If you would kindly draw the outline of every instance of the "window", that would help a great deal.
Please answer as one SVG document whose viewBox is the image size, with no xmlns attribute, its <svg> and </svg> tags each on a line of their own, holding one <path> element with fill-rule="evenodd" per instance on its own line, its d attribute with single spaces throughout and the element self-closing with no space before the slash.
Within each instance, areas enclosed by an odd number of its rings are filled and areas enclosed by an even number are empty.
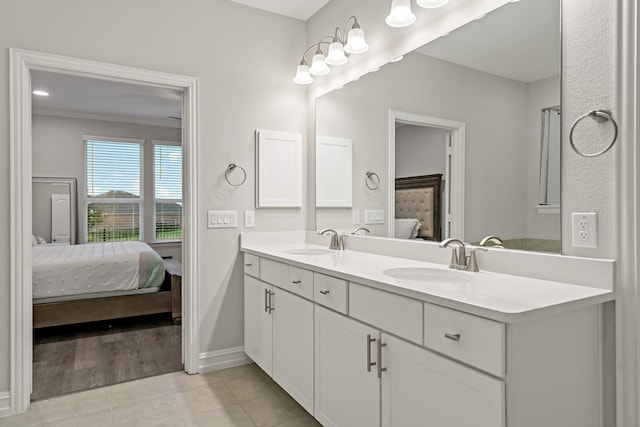
<svg viewBox="0 0 640 427">
<path fill-rule="evenodd" d="M 155 214 L 154 219 L 156 240 L 169 239 L 182 239 L 182 146 L 163 142 L 154 142 L 154 198 Z"/>
<path fill-rule="evenodd" d="M 143 236 L 141 224 L 143 200 L 142 194 L 143 164 L 143 141 L 137 140 L 117 140 L 102 138 L 85 137 L 85 150 L 86 184 L 85 188 L 86 242 L 137 240 L 142 240 Z"/>
</svg>

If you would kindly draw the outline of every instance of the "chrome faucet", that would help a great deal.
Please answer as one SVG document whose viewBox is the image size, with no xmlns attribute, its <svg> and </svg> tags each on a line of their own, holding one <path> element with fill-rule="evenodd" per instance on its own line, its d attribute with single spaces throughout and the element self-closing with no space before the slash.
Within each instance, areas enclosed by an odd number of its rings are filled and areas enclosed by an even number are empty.
<svg viewBox="0 0 640 427">
<path fill-rule="evenodd" d="M 449 266 L 449 268 L 474 272 L 480 272 L 477 263 L 476 251 L 480 250 L 483 251 L 487 251 L 487 249 L 482 247 L 470 248 L 470 254 L 467 258 L 465 247 L 466 248 L 465 243 L 458 239 L 450 238 L 441 242 L 439 246 L 444 248 L 450 246 L 452 250 L 452 254 Z"/>
<path fill-rule="evenodd" d="M 450 261 L 449 268 L 463 270 L 467 267 L 466 259 L 465 244 L 461 240 L 453 238 L 449 238 L 442 241 L 439 245 L 440 247 L 445 248 L 451 246 L 452 251 L 452 255 Z"/>
<path fill-rule="evenodd" d="M 503 248 L 504 248 L 504 244 L 503 240 L 496 236 L 490 235 L 491 236 L 487 236 L 480 241 L 479 246 L 489 246 L 488 244 L 491 243 L 490 247 Z"/>
<path fill-rule="evenodd" d="M 370 233 L 370 230 L 364 227 L 358 227 L 351 231 L 352 236 L 353 235 L 357 234 L 358 231 L 365 231 L 366 233 Z"/>
<path fill-rule="evenodd" d="M 335 230 L 327 228 L 322 230 L 317 234 L 322 235 L 329 233 L 331 234 L 331 238 L 330 245 L 329 249 L 334 250 L 344 250 L 344 244 L 342 236 L 338 234 Z"/>
</svg>

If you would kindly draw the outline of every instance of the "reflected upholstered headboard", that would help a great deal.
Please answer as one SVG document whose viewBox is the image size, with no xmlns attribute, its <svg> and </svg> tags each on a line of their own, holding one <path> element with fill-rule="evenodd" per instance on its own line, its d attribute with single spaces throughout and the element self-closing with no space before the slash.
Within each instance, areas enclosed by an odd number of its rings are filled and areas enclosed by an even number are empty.
<svg viewBox="0 0 640 427">
<path fill-rule="evenodd" d="M 442 174 L 432 174 L 419 176 L 399 178 L 395 178 L 395 218 L 416 218 L 420 221 L 421 226 L 417 236 L 426 240 L 430 240 L 441 241 L 441 186 Z"/>
</svg>

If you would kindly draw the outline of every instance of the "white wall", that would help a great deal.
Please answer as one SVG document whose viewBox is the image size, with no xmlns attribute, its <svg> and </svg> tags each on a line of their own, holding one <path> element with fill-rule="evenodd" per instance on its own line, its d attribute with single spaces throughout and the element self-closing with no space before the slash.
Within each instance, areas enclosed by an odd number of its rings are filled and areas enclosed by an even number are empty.
<svg viewBox="0 0 640 427">
<path fill-rule="evenodd" d="M 238 237 L 242 229 L 206 230 L 206 211 L 213 209 L 254 209 L 254 130 L 258 128 L 306 133 L 306 90 L 292 83 L 292 70 L 299 61 L 299 53 L 305 49 L 305 23 L 222 0 L 152 0 L 75 1 L 7 0 L 0 2 L 0 66 L 0 158 L 0 196 L 5 202 L 0 205 L 0 229 L 9 228 L 9 145 L 8 108 L 9 70 L 7 48 L 13 47 L 198 77 L 200 118 L 199 163 L 199 271 L 200 353 L 243 345 L 242 274 Z M 0 313 L 4 313 L 0 325 L 0 391 L 9 390 L 9 241 L 0 241 Z M 256 212 L 256 231 L 305 229 L 305 209 L 264 209 Z M 224 170 L 231 161 L 246 168 L 248 175 L 247 182 L 232 193 L 220 185 Z"/>
<path fill-rule="evenodd" d="M 527 142 L 526 138 L 528 85 L 471 69 L 412 52 L 399 62 L 386 65 L 377 72 L 368 74 L 341 89 L 319 97 L 316 104 L 316 124 L 318 134 L 352 139 L 354 148 L 353 163 L 354 188 L 353 193 L 354 209 L 385 209 L 388 205 L 387 199 L 389 180 L 388 153 L 389 109 L 466 122 L 465 213 L 465 241 L 478 241 L 487 235 L 498 235 L 504 238 L 520 238 L 526 235 Z M 317 209 L 317 227 L 335 226 L 339 214 L 325 209 Z M 382 181 L 379 189 L 373 192 L 364 186 L 364 175 L 367 170 L 376 171 L 380 176 Z M 372 235 L 386 235 L 386 226 L 371 226 Z"/>
<path fill-rule="evenodd" d="M 405 125 L 396 128 L 395 137 L 396 148 L 395 157 L 395 177 L 406 177 L 431 174 L 445 174 L 446 164 L 446 131 L 439 129 L 422 126 L 412 125 Z"/>
</svg>

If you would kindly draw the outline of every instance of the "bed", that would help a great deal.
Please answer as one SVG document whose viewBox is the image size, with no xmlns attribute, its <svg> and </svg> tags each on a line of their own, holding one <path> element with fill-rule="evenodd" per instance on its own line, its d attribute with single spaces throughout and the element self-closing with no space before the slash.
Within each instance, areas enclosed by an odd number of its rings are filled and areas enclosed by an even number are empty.
<svg viewBox="0 0 640 427">
<path fill-rule="evenodd" d="M 176 282 L 165 272 L 164 261 L 152 248 L 143 242 L 126 241 L 83 244 L 79 245 L 37 245 L 32 247 L 33 293 L 33 326 L 36 328 L 136 316 L 140 315 L 171 312 L 174 321 L 180 322 L 180 304 L 176 304 L 181 292 L 181 281 Z"/>
<path fill-rule="evenodd" d="M 432 240 L 441 241 L 441 188 L 442 174 L 432 174 L 410 177 L 396 178 L 395 183 L 395 237 L 399 238 Z"/>
</svg>

